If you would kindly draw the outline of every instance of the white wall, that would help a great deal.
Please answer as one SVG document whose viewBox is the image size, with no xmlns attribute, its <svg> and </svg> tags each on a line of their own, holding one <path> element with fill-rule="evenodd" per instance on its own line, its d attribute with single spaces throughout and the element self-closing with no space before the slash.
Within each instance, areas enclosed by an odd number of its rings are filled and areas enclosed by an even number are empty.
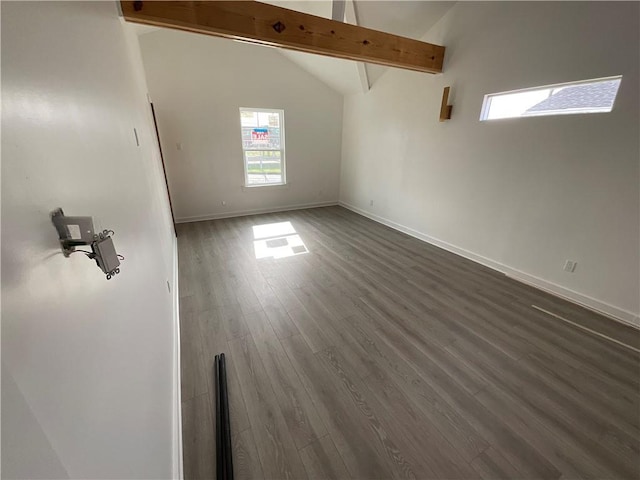
<svg viewBox="0 0 640 480">
<path fill-rule="evenodd" d="M 174 241 L 167 198 L 146 97 L 140 59 L 136 66 L 135 38 L 128 37 L 117 14 L 116 2 L 2 2 L 2 478 L 169 478 L 177 471 L 174 440 L 180 429 L 174 420 L 176 403 L 174 297 L 166 285 L 174 286 Z M 119 275 L 108 282 L 92 260 L 79 253 L 64 259 L 48 213 L 61 206 L 68 215 L 92 215 L 97 229 L 114 229 L 116 249 L 126 257 Z M 136 146 L 133 128 L 137 128 L 141 146 Z"/>
<path fill-rule="evenodd" d="M 339 189 L 343 97 L 286 58 L 275 49 L 171 30 L 162 30 L 140 36 L 140 41 L 148 84 L 157 114 L 176 220 L 184 221 L 297 206 L 337 202 Z M 287 187 L 267 187 L 244 189 L 243 158 L 239 122 L 239 107 L 282 108 L 285 113 Z M 179 142 L 183 149 L 176 149 Z"/>
<path fill-rule="evenodd" d="M 639 300 L 639 95 L 639 3 L 514 2 L 457 3 L 423 39 L 446 46 L 444 74 L 432 76 L 390 68 L 369 93 L 345 98 L 341 186 L 341 201 L 380 220 L 520 278 L 627 320 L 638 322 Z M 562 82 L 620 74 L 624 75 L 614 111 L 608 114 L 577 115 L 478 122 L 484 94 Z M 453 117 L 445 123 L 437 122 L 443 88 L 452 85 Z M 574 275 L 562 270 L 566 258 L 579 262 Z"/>
</svg>

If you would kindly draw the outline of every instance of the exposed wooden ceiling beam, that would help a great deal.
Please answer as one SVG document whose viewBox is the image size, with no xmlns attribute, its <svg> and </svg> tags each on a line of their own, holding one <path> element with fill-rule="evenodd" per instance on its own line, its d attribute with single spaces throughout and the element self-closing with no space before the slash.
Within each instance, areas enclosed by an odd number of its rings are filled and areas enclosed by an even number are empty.
<svg viewBox="0 0 640 480">
<path fill-rule="evenodd" d="M 361 85 L 362 92 L 366 93 L 370 90 L 371 86 L 367 69 L 365 63 L 361 62 L 356 62 L 356 66 Z M 345 0 L 345 21 L 350 24 L 357 25 L 359 24 L 356 11 L 355 6 L 354 0 Z"/>
<path fill-rule="evenodd" d="M 315 16 L 254 1 L 138 1 L 120 1 L 123 15 L 127 21 L 212 35 L 317 54 L 431 73 L 441 73 L 444 56 L 444 47 Z"/>
</svg>

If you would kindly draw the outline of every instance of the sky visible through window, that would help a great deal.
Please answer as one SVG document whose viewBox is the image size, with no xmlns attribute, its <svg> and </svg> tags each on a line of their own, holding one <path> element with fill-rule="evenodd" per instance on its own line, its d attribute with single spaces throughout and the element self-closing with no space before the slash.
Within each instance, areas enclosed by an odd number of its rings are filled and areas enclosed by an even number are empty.
<svg viewBox="0 0 640 480">
<path fill-rule="evenodd" d="M 480 120 L 490 120 L 507 118 L 586 113 L 611 112 L 621 81 L 621 76 L 563 84 L 553 85 L 519 91 L 494 94 L 485 96 Z"/>
</svg>

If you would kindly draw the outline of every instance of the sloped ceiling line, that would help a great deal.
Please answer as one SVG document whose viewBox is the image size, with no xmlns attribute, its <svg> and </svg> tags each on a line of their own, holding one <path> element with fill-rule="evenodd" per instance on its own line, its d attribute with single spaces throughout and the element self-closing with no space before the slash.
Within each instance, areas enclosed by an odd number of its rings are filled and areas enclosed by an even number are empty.
<svg viewBox="0 0 640 480">
<path fill-rule="evenodd" d="M 371 85 L 366 67 L 363 62 L 355 62 L 358 74 L 360 81 L 362 92 L 365 93 L 369 91 L 371 87 Z M 346 0 L 345 10 L 344 15 L 344 19 L 347 23 L 351 23 L 355 25 L 359 25 L 354 0 Z M 335 2 L 339 0 L 334 0 Z"/>
<path fill-rule="evenodd" d="M 406 1 L 382 1 L 344 0 L 346 21 L 350 23 L 419 40 L 456 2 Z M 333 89 L 343 95 L 366 92 L 376 83 L 389 67 L 328 57 L 281 49 L 277 51 Z M 334 7 L 333 0 L 262 0 L 266 3 L 326 18 L 332 18 Z M 137 33 L 141 34 L 156 30 L 156 28 L 139 25 Z"/>
<path fill-rule="evenodd" d="M 456 2 L 408 1 L 382 1 L 346 0 L 345 7 L 347 22 L 370 28 L 419 40 Z M 376 83 L 389 67 L 327 57 L 291 51 L 279 50 L 279 52 L 335 90 L 343 94 L 351 94 L 365 92 Z M 327 18 L 332 18 L 334 3 L 330 0 L 311 1 L 266 0 L 267 3 Z M 349 18 L 349 10 L 353 6 L 353 16 L 358 18 L 354 21 Z"/>
</svg>

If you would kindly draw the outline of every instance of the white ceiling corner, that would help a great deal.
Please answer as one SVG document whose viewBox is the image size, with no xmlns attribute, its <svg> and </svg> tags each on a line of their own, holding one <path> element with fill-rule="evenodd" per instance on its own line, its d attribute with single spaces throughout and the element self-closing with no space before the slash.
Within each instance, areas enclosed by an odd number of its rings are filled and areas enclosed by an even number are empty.
<svg viewBox="0 0 640 480">
<path fill-rule="evenodd" d="M 456 3 L 447 1 L 375 0 L 353 0 L 356 12 L 358 24 L 365 27 L 411 38 L 419 39 Z M 361 74 L 358 70 L 358 62 L 330 57 L 283 49 L 277 49 L 277 51 L 333 89 L 342 94 L 358 93 L 363 91 Z M 266 3 L 326 18 L 332 18 L 333 3 L 331 0 L 261 0 Z M 378 79 L 390 68 L 372 64 L 365 64 L 369 83 L 372 87 Z M 137 34 L 142 35 L 162 29 L 157 27 L 135 24 L 131 24 Z"/>
<path fill-rule="evenodd" d="M 444 1 L 429 1 L 393 0 L 389 1 L 367 0 L 354 0 L 358 24 L 365 27 L 411 38 L 420 39 L 456 3 Z M 343 94 L 362 93 L 362 85 L 356 61 L 352 61 L 288 50 L 279 48 L 279 52 L 335 90 Z M 265 0 L 266 3 L 331 19 L 332 11 L 332 0 Z M 371 87 L 390 67 L 371 64 L 365 64 Z"/>
<path fill-rule="evenodd" d="M 157 31 L 161 30 L 163 28 L 149 25 L 145 25 L 136 23 L 128 23 L 125 25 L 129 25 L 138 36 Z"/>
</svg>

